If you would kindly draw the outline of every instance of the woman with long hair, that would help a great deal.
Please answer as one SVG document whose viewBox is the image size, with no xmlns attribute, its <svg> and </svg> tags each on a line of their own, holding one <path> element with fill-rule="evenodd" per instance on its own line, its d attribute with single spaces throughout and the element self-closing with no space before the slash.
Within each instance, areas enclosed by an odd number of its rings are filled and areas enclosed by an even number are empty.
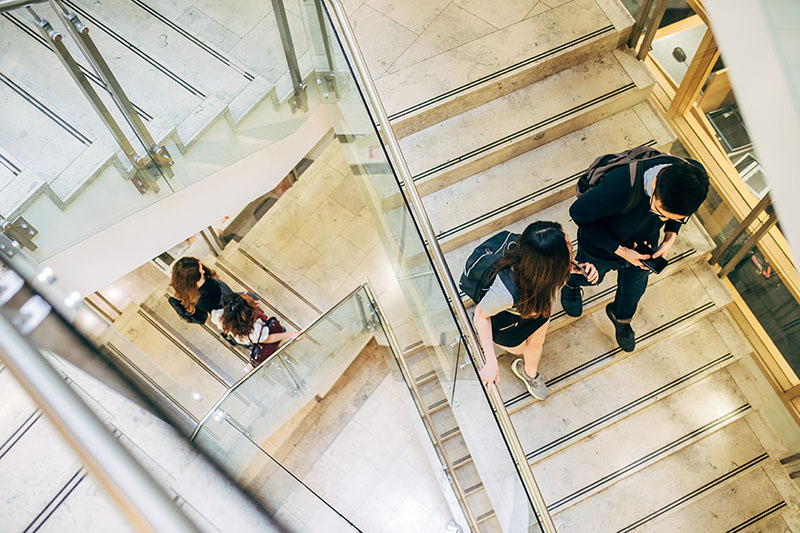
<svg viewBox="0 0 800 533">
<path fill-rule="evenodd" d="M 523 356 L 512 361 L 512 370 L 517 377 L 522 380 L 532 396 L 542 400 L 548 396 L 547 388 L 538 368 L 551 311 L 552 302 L 571 273 L 583 273 L 592 282 L 597 280 L 597 272 L 593 265 L 586 263 L 579 265 L 572 261 L 572 243 L 560 224 L 546 221 L 538 221 L 527 226 L 514 245 L 509 246 L 501 258 L 493 266 L 494 279 L 488 291 L 476 305 L 474 317 L 475 326 L 485 355 L 485 365 L 480 374 L 483 382 L 489 388 L 499 380 L 499 370 L 494 349 L 495 342 L 509 353 Z"/>
<path fill-rule="evenodd" d="M 224 334 L 233 336 L 237 343 L 244 344 L 264 344 L 277 343 L 284 339 L 296 337 L 300 333 L 296 331 L 290 331 L 270 333 L 269 320 L 253 297 L 247 294 L 228 293 L 222 298 L 222 307 L 211 312 L 211 319 L 214 324 L 221 329 Z"/>
<path fill-rule="evenodd" d="M 170 285 L 175 292 L 175 296 L 186 310 L 193 318 L 193 322 L 205 323 L 209 312 L 222 307 L 221 299 L 224 292 L 230 292 L 229 288 L 220 280 L 215 272 L 201 263 L 197 258 L 187 256 L 179 259 L 173 267 Z"/>
</svg>

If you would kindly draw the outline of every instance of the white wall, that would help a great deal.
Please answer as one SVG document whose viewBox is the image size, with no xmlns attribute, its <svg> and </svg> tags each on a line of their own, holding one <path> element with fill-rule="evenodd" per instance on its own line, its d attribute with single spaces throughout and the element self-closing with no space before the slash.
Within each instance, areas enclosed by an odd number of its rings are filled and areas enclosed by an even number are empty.
<svg viewBox="0 0 800 533">
<path fill-rule="evenodd" d="M 795 257 L 800 257 L 800 212 L 798 205 L 800 189 L 797 155 L 800 144 L 800 98 L 795 83 L 799 80 L 798 65 L 792 63 L 800 58 L 800 50 L 785 49 L 786 43 L 800 43 L 800 2 L 781 0 L 706 0 L 705 4 L 715 37 L 726 65 L 740 109 L 750 133 L 771 191 L 771 195 L 779 216 L 784 234 L 792 246 Z"/>
<path fill-rule="evenodd" d="M 249 202 L 273 189 L 289 172 L 322 138 L 332 127 L 321 105 L 295 133 L 256 152 L 212 175 L 180 191 L 62 252 L 47 260 L 45 264 L 52 267 L 63 286 L 87 295 L 103 287 L 209 225 L 229 215 L 234 215 Z"/>
</svg>

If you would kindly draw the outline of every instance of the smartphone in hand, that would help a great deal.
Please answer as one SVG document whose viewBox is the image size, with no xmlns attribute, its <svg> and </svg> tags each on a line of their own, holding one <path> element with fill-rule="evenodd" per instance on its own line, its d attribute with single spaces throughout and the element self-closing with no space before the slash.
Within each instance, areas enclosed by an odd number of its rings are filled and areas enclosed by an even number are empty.
<svg viewBox="0 0 800 533">
<path fill-rule="evenodd" d="M 668 261 L 662 257 L 656 258 L 650 258 L 641 260 L 642 264 L 651 271 L 656 274 L 661 273 L 668 264 Z M 633 249 L 638 253 L 651 256 L 656 252 L 648 244 L 640 243 Z"/>
</svg>

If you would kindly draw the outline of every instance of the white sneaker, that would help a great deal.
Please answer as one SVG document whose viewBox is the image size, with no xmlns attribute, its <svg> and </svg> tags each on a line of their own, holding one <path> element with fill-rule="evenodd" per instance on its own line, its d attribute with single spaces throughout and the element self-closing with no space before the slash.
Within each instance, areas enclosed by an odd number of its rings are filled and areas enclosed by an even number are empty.
<svg viewBox="0 0 800 533">
<path fill-rule="evenodd" d="M 524 371 L 524 362 L 522 358 L 517 358 L 512 364 L 512 371 L 518 378 L 524 382 L 529 393 L 534 397 L 540 400 L 544 400 L 548 397 L 549 392 L 544 380 L 539 371 L 533 379 Z"/>
</svg>

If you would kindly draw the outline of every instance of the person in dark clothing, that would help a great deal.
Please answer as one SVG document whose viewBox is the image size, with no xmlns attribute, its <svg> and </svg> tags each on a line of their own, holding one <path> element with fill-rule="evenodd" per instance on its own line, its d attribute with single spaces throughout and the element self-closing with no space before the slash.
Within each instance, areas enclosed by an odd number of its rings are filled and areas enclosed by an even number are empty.
<svg viewBox="0 0 800 533">
<path fill-rule="evenodd" d="M 654 249 L 653 258 L 664 257 L 673 246 L 680 228 L 699 207 L 706 197 L 708 189 L 708 176 L 701 164 L 691 159 L 685 160 L 666 155 L 642 162 L 636 181 L 632 187 L 628 165 L 616 166 L 605 173 L 596 185 L 577 198 L 570 208 L 570 215 L 578 227 L 578 242 L 577 261 L 593 263 L 599 274 L 598 284 L 609 270 L 616 270 L 618 274 L 615 300 L 606 307 L 606 313 L 615 326 L 618 345 L 627 352 L 635 349 L 635 334 L 630 324 L 642 296 L 646 290 L 649 271 L 640 261 L 652 257 L 635 251 L 637 244 L 646 243 Z M 589 285 L 588 279 L 579 274 L 573 274 L 561 292 L 562 306 L 568 315 L 576 317 L 582 314 L 582 286 Z M 631 195 L 641 195 L 633 208 L 624 209 L 633 198 Z M 663 240 L 657 245 L 662 227 L 664 231 Z"/>
<path fill-rule="evenodd" d="M 187 311 L 193 316 L 193 322 L 203 324 L 211 311 L 222 308 L 222 298 L 223 292 L 230 292 L 229 288 L 220 280 L 215 272 L 201 263 L 196 257 L 183 257 L 176 262 L 173 268 L 170 286 L 174 289 L 176 297 Z"/>
</svg>

